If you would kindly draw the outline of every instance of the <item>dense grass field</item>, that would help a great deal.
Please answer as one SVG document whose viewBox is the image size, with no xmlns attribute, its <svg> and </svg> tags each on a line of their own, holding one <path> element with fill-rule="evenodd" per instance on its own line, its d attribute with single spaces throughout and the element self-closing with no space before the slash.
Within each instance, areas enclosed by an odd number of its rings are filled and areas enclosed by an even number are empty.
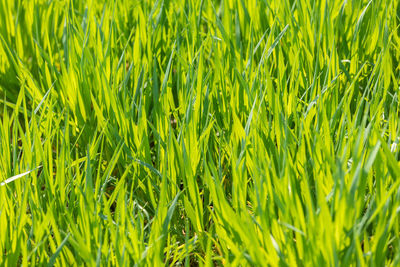
<svg viewBox="0 0 400 267">
<path fill-rule="evenodd" d="M 0 266 L 163 266 L 400 266 L 400 107 L 399 102 L 400 62 L 400 1 L 396 0 L 214 0 L 105 0 L 101 1 L 57 0 L 0 0 Z"/>
</svg>

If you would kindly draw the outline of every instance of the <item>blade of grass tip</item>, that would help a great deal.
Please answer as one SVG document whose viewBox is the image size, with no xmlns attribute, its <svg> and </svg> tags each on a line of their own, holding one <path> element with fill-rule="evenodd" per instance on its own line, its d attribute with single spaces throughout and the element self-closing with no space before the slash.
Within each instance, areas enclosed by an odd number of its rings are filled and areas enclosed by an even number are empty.
<svg viewBox="0 0 400 267">
<path fill-rule="evenodd" d="M 60 245 L 55 252 L 51 257 L 47 265 L 49 267 L 54 266 L 55 261 L 60 253 L 62 249 L 67 242 L 70 236 L 70 233 L 68 233 L 68 234 L 61 243 Z"/>
<path fill-rule="evenodd" d="M 288 29 L 289 28 L 289 24 L 287 24 L 284 28 L 279 34 L 271 46 L 268 50 L 267 53 L 266 58 L 267 60 L 272 53 L 274 49 L 280 41 Z"/>
<path fill-rule="evenodd" d="M 245 126 L 245 130 L 246 136 L 248 136 L 250 131 L 250 127 L 253 116 L 254 109 L 256 105 L 257 99 L 257 94 L 256 92 L 255 100 L 253 102 L 252 108 L 248 117 L 248 119 Z"/>
<path fill-rule="evenodd" d="M 172 218 L 176 205 L 180 195 L 181 195 L 181 191 L 180 193 L 179 191 L 173 200 L 167 212 L 167 215 L 164 221 L 162 228 L 164 233 L 168 233 L 168 226 Z"/>
<path fill-rule="evenodd" d="M 55 80 L 52 84 L 48 91 L 47 91 L 42 99 L 34 111 L 34 115 L 35 113 L 36 115 L 39 110 L 44 101 L 47 97 L 51 90 L 54 86 L 54 85 L 57 80 Z"/>
<path fill-rule="evenodd" d="M 134 161 L 143 166 L 147 168 L 154 173 L 159 177 L 162 178 L 162 176 L 160 172 L 152 166 L 149 164 L 138 159 L 134 159 Z"/>
<path fill-rule="evenodd" d="M 170 57 L 165 74 L 162 84 L 161 91 L 160 95 L 162 96 L 165 92 L 165 90 L 167 86 L 167 82 L 169 77 L 171 66 L 171 64 L 174 56 L 176 41 L 173 45 L 172 51 Z"/>
<path fill-rule="evenodd" d="M 40 166 L 36 168 L 29 171 L 25 172 L 24 173 L 13 176 L 0 183 L 0 186 L 4 186 L 9 183 L 21 178 L 42 167 L 43 166 Z"/>
</svg>

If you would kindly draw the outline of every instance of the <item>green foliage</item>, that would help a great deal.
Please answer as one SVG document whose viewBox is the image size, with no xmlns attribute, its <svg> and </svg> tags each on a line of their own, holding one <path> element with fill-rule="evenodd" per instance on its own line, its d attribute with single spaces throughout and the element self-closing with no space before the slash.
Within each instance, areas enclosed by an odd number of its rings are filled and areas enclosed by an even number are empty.
<svg viewBox="0 0 400 267">
<path fill-rule="evenodd" d="M 400 3 L 396 0 L 353 1 L 261 0 L 158 0 L 154 1 L 0 0 L 0 265 L 99 266 L 158 266 L 162 265 L 211 266 L 400 266 L 400 135 L 399 79 L 400 75 Z"/>
</svg>

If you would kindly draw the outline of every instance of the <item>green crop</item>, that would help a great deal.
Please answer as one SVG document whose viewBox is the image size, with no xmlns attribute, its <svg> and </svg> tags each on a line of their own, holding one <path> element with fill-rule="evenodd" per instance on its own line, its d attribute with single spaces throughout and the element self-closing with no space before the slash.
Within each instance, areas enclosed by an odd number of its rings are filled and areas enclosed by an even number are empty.
<svg viewBox="0 0 400 267">
<path fill-rule="evenodd" d="M 400 96 L 400 1 L 393 0 L 107 0 L 0 0 L 0 266 L 7 266 L 224 266 L 400 266 Z"/>
</svg>

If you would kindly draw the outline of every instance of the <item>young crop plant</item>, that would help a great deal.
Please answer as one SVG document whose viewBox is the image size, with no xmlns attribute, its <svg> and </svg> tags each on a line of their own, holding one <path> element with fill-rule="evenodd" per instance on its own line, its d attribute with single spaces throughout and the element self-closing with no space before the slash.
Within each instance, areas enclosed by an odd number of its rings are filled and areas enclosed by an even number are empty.
<svg viewBox="0 0 400 267">
<path fill-rule="evenodd" d="M 400 266 L 400 0 L 112 0 L 0 0 L 0 266 Z"/>
</svg>

